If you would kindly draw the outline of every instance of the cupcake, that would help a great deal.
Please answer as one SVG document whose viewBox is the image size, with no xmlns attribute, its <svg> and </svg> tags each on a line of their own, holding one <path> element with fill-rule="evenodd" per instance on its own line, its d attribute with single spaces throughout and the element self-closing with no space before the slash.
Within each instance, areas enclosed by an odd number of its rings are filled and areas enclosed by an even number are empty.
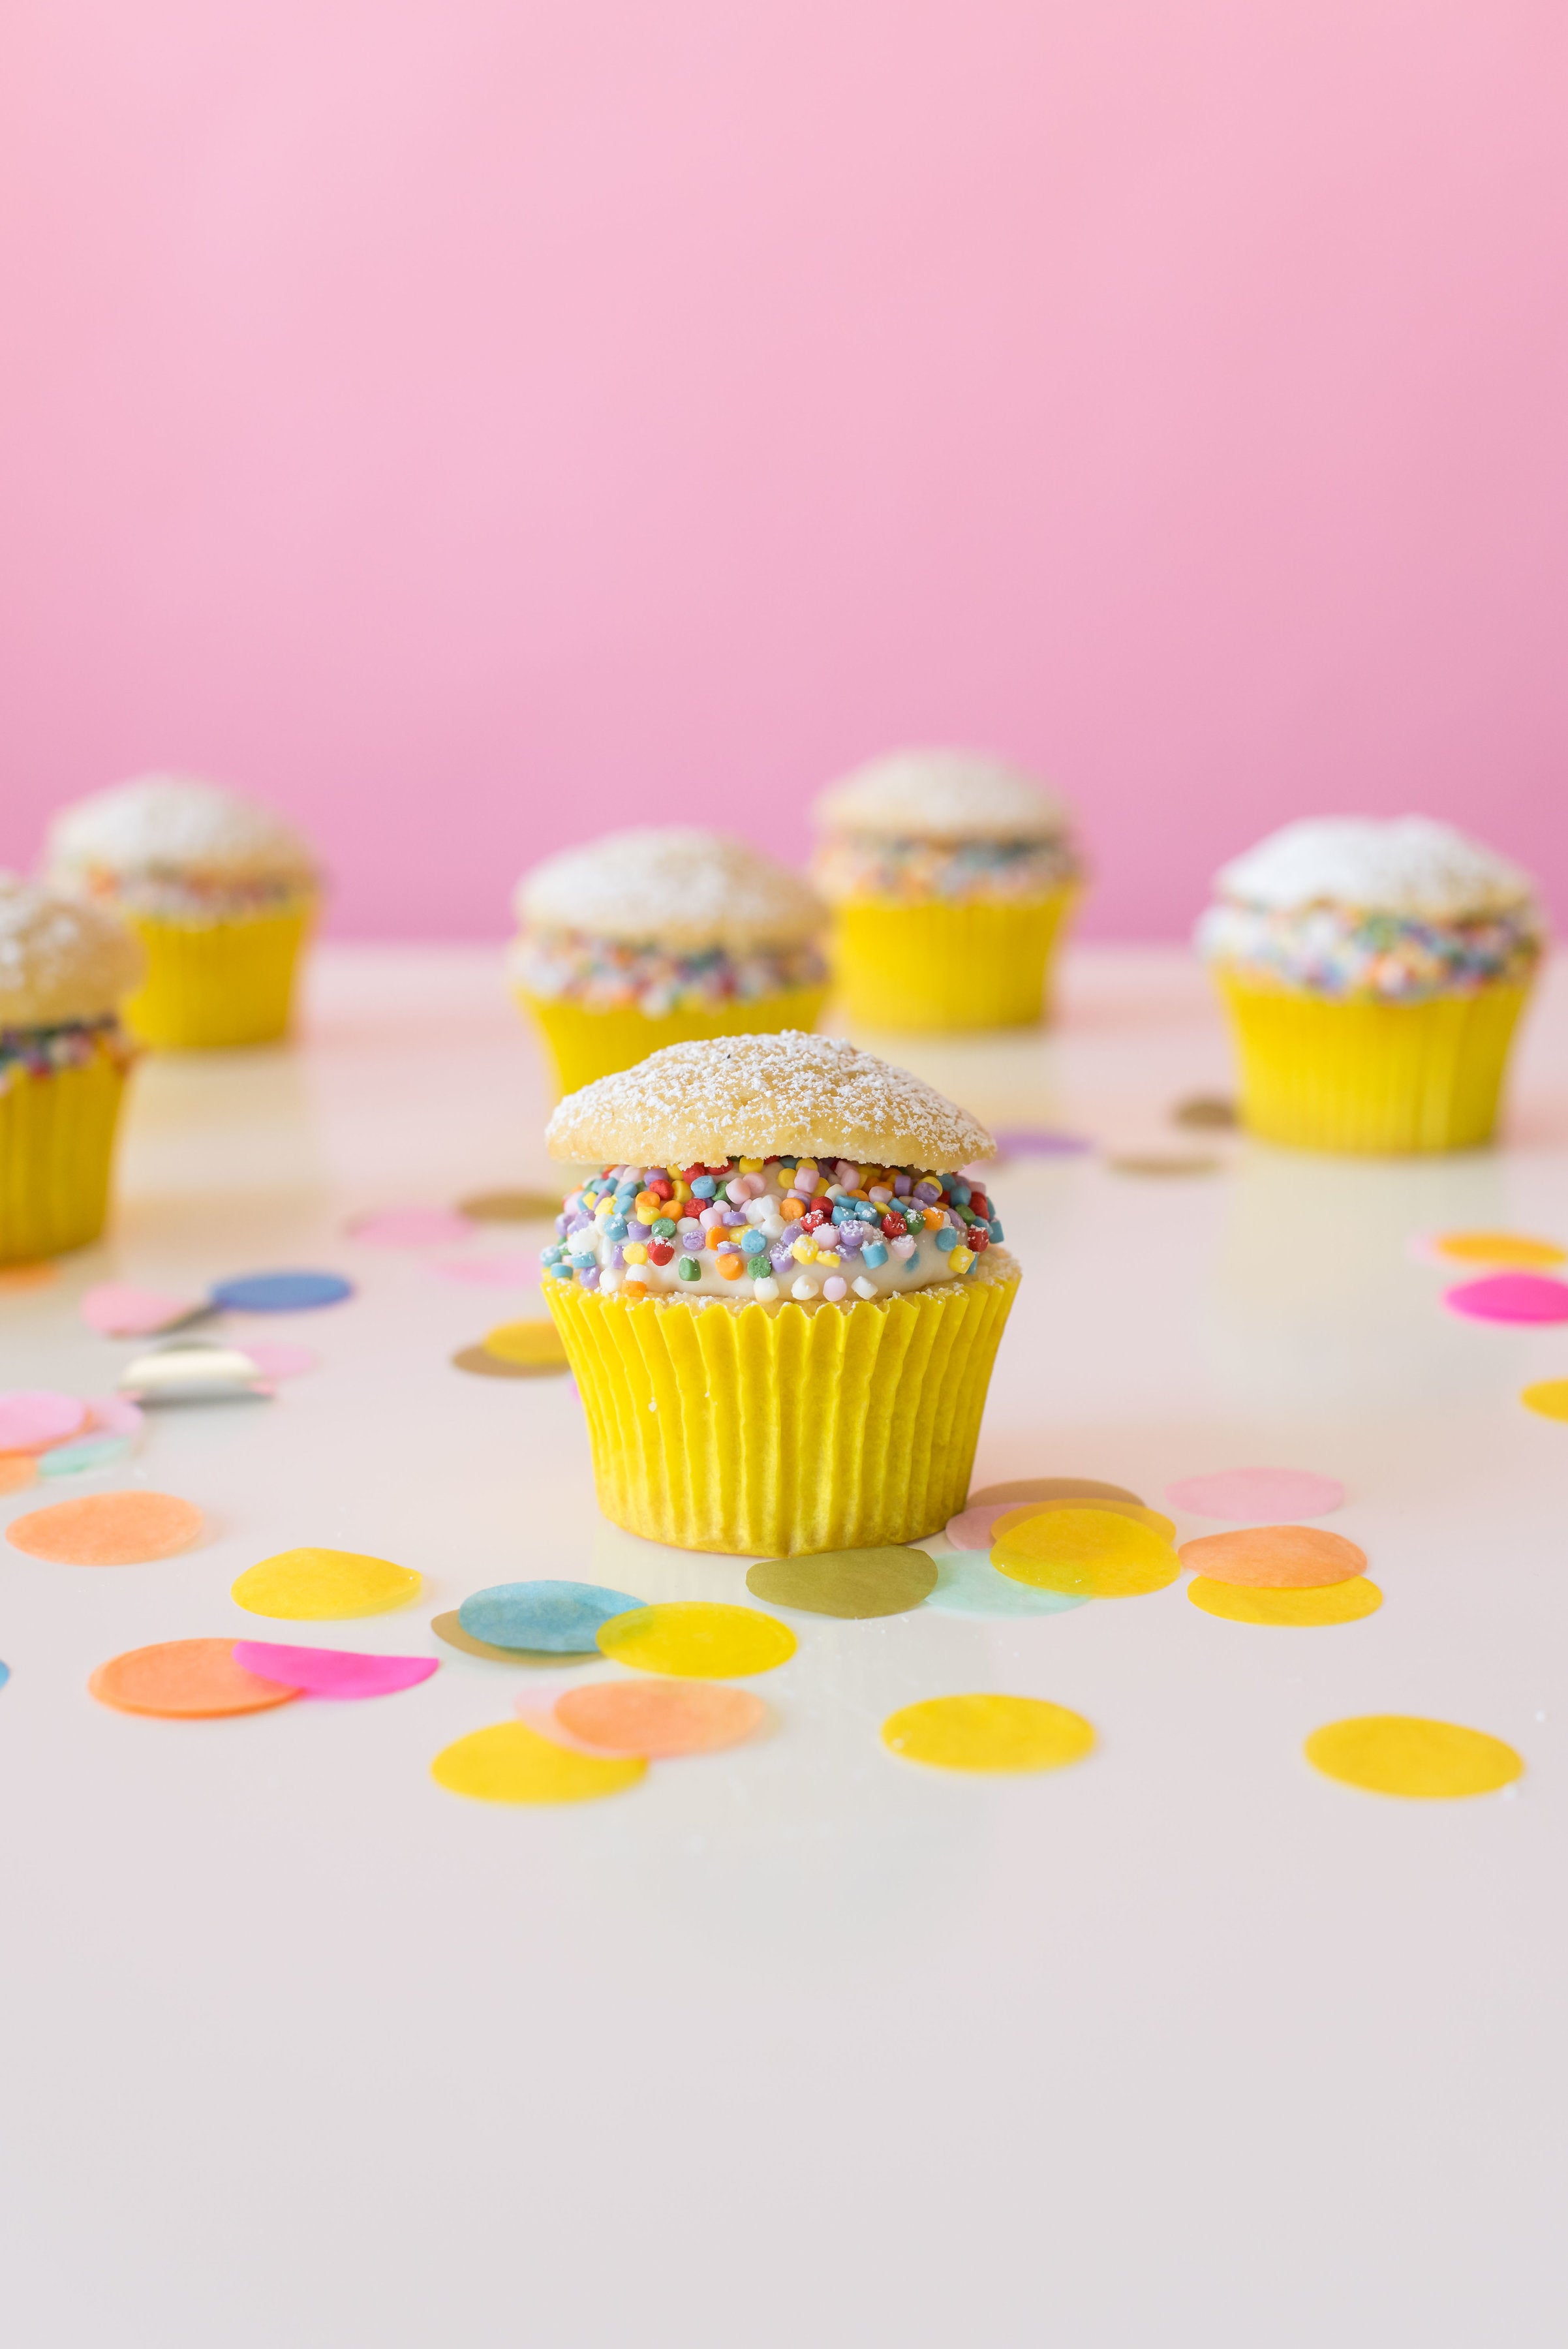
<svg viewBox="0 0 1568 2349">
<path fill-rule="evenodd" d="M 106 910 L 63 897 L 9 875 L 0 874 L 0 1263 L 28 1262 L 85 1245 L 98 1237 L 105 1220 L 115 1132 L 122 1089 L 133 1053 L 118 1019 L 118 1006 L 144 973 L 144 953 L 125 926 Z"/>
<path fill-rule="evenodd" d="M 151 1045 L 178 1048 L 239 1046 L 274 1041 L 288 1031 L 296 967 L 319 895 L 320 879 L 311 852 L 300 836 L 269 809 L 210 782 L 155 774 L 112 788 L 67 809 L 51 828 L 47 856 L 50 880 L 60 887 L 109 905 L 132 926 L 147 947 L 147 979 L 125 1009 L 134 1034 Z"/>
<path fill-rule="evenodd" d="M 965 1499 L 991 1370 L 1020 1277 L 982 1185 L 954 1171 L 995 1150 L 973 1118 L 916 1078 L 841 1040 L 791 1031 L 679 1043 L 563 1101 L 546 1130 L 552 1154 L 604 1169 L 568 1195 L 545 1259 L 545 1290 L 587 1406 L 600 1507 L 618 1524 L 648 1538 L 696 1549 L 774 1556 L 902 1542 L 940 1529 Z"/>
<path fill-rule="evenodd" d="M 820 796 L 814 813 L 825 835 L 814 867 L 819 885 L 835 908 L 835 977 L 854 1020 L 888 1030 L 942 1031 L 1035 1024 L 1048 1014 L 1053 953 L 1084 877 L 1064 805 L 1023 774 L 997 761 L 968 751 L 928 750 L 896 753 L 863 767 Z"/>
<path fill-rule="evenodd" d="M 819 941 L 827 914 L 802 877 L 736 839 L 698 829 L 645 829 L 614 834 L 548 860 L 523 877 L 514 898 L 521 932 L 512 952 L 511 971 L 520 1001 L 536 1023 L 563 1093 L 633 1065 L 659 1048 L 691 1039 L 815 1026 L 826 995 L 826 969 Z"/>
<path fill-rule="evenodd" d="M 1543 919 L 1528 875 L 1444 823 L 1410 816 L 1395 821 L 1348 818 L 1301 822 L 1283 828 L 1218 873 L 1217 899 L 1196 933 L 1231 1018 L 1240 1061 L 1242 1121 L 1252 1133 L 1275 1142 L 1338 1152 L 1403 1153 L 1461 1148 L 1491 1137 L 1510 1042 L 1543 947 Z"/>
</svg>

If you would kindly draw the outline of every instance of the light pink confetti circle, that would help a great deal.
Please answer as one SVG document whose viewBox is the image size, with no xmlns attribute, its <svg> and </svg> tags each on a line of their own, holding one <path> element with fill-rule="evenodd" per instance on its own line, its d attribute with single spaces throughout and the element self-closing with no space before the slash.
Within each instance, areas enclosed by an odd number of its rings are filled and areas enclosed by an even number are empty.
<svg viewBox="0 0 1568 2349">
<path fill-rule="evenodd" d="M 299 1375 L 316 1369 L 319 1362 L 319 1356 L 306 1347 L 279 1342 L 259 1341 L 244 1345 L 243 1351 L 253 1360 L 263 1375 L 270 1381 Z"/>
<path fill-rule="evenodd" d="M 234 1658 L 242 1669 L 314 1696 L 343 1700 L 368 1698 L 396 1692 L 424 1682 L 439 1669 L 436 1658 L 374 1654 L 241 1640 L 234 1644 Z"/>
<path fill-rule="evenodd" d="M 988 1551 L 992 1546 L 992 1528 L 997 1516 L 1022 1505 L 1015 1499 L 982 1504 L 956 1514 L 945 1527 L 945 1537 L 954 1548 L 965 1551 Z"/>
<path fill-rule="evenodd" d="M 479 1227 L 469 1219 L 452 1210 L 442 1208 L 406 1208 L 380 1211 L 361 1216 L 348 1225 L 349 1235 L 361 1243 L 391 1248 L 414 1249 L 453 1244 L 470 1238 Z"/>
<path fill-rule="evenodd" d="M 539 1260 L 523 1256 L 508 1257 L 477 1257 L 443 1259 L 434 1268 L 444 1277 L 456 1281 L 481 1286 L 518 1287 L 537 1284 L 541 1271 Z"/>
<path fill-rule="evenodd" d="M 1549 1324 L 1568 1321 L 1568 1283 L 1534 1273 L 1504 1273 L 1465 1283 L 1446 1291 L 1443 1301 L 1449 1309 L 1464 1317 L 1518 1324 Z"/>
<path fill-rule="evenodd" d="M 88 1407 L 78 1398 L 52 1391 L 6 1391 L 0 1393 L 0 1452 L 40 1452 L 78 1433 L 88 1424 Z"/>
<path fill-rule="evenodd" d="M 103 1284 L 87 1289 L 80 1301 L 81 1317 L 93 1330 L 110 1337 L 135 1337 L 151 1334 L 196 1309 L 201 1299 L 184 1299 L 123 1284 Z"/>
<path fill-rule="evenodd" d="M 145 1426 L 144 1414 L 140 1407 L 127 1397 L 114 1395 L 88 1398 L 88 1426 L 94 1431 L 130 1437 L 138 1436 Z"/>
<path fill-rule="evenodd" d="M 1342 1482 L 1315 1473 L 1287 1468 L 1252 1467 L 1220 1472 L 1179 1480 L 1165 1487 L 1165 1499 L 1174 1507 L 1210 1517 L 1244 1523 L 1289 1522 L 1329 1513 L 1342 1506 L 1346 1495 Z"/>
</svg>

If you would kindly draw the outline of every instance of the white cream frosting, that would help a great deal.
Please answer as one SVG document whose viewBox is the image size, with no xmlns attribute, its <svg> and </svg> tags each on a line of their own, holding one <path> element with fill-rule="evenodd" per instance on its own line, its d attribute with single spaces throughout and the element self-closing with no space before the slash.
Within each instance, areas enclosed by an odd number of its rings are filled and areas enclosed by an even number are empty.
<svg viewBox="0 0 1568 2349">
<path fill-rule="evenodd" d="M 39 1028 L 99 1019 L 113 1013 L 119 1000 L 140 982 L 146 956 L 138 940 L 116 916 L 99 906 L 61 895 L 10 874 L 0 874 L 0 1029 Z"/>
<path fill-rule="evenodd" d="M 1444 823 L 1412 815 L 1397 819 L 1340 818 L 1308 820 L 1289 824 L 1220 870 L 1213 884 L 1218 895 L 1229 904 L 1283 912 L 1326 905 L 1433 922 L 1454 922 L 1532 905 L 1535 887 L 1524 871 Z"/>
<path fill-rule="evenodd" d="M 823 828 L 891 837 L 1023 841 L 1053 839 L 1065 831 L 1071 817 L 1064 802 L 1021 771 L 990 755 L 961 749 L 913 749 L 892 753 L 864 765 L 824 792 L 815 802 L 815 816 Z"/>
<path fill-rule="evenodd" d="M 166 773 L 140 777 L 94 795 L 64 811 L 50 830 L 47 854 L 50 874 L 67 885 L 89 885 L 99 874 L 128 881 L 159 874 L 199 874 L 218 882 L 268 881 L 310 889 L 317 878 L 314 854 L 301 835 L 275 812 L 241 794 L 207 781 Z"/>
</svg>

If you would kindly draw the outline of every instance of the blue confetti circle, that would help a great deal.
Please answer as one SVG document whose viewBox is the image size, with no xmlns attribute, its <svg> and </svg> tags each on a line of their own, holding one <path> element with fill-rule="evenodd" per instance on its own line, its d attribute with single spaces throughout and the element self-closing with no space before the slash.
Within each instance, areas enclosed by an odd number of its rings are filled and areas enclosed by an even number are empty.
<svg viewBox="0 0 1568 2349">
<path fill-rule="evenodd" d="M 585 1653 L 595 1651 L 598 1628 L 616 1616 L 645 1606 L 645 1600 L 595 1585 L 566 1580 L 543 1579 L 494 1586 L 470 1596 L 458 1609 L 460 1625 L 469 1635 L 494 1646 L 535 1651 Z"/>
<path fill-rule="evenodd" d="M 324 1307 L 342 1301 L 354 1294 L 353 1282 L 336 1273 L 292 1270 L 243 1276 L 217 1284 L 212 1291 L 212 1302 L 221 1309 L 256 1312 L 280 1312 Z"/>
</svg>

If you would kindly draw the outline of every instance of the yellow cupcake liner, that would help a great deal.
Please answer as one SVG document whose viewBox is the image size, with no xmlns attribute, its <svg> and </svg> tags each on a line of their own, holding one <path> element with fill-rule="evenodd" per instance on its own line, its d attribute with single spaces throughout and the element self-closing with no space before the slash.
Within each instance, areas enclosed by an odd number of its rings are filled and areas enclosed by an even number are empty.
<svg viewBox="0 0 1568 2349">
<path fill-rule="evenodd" d="M 1019 1282 L 1014 1259 L 996 1248 L 966 1280 L 885 1299 L 775 1305 L 607 1298 L 575 1284 L 547 1282 L 545 1298 L 561 1332 L 587 1409 L 599 1507 L 613 1522 L 644 1537 L 681 1547 L 743 1555 L 783 1556 L 903 1542 L 935 1533 L 964 1505 L 994 1355 Z"/>
<path fill-rule="evenodd" d="M 1320 1151 L 1393 1154 L 1450 1150 L 1485 1143 L 1493 1134 L 1511 1040 L 1528 995 L 1528 985 L 1497 981 L 1472 994 L 1445 996 L 1415 1005 L 1328 999 L 1282 988 L 1252 987 L 1222 971 L 1217 980 L 1231 1016 L 1240 1062 L 1241 1120 L 1248 1131 L 1269 1141 Z"/>
<path fill-rule="evenodd" d="M 888 1031 L 936 1032 L 1033 1025 L 1049 1016 L 1055 947 L 1080 892 L 1066 884 L 1045 896 L 1018 903 L 933 901 L 907 905 L 875 899 L 847 899 L 835 911 L 834 956 L 837 986 L 852 1021 Z"/>
<path fill-rule="evenodd" d="M 0 1263 L 31 1262 L 84 1246 L 98 1238 L 106 1219 L 116 1126 L 127 1071 L 119 1059 L 101 1049 L 88 1063 L 37 1074 L 19 1073 L 0 1092 Z"/>
<path fill-rule="evenodd" d="M 315 912 L 307 905 L 201 923 L 130 913 L 126 916 L 148 949 L 148 975 L 142 987 L 125 1002 L 124 1017 L 133 1034 L 148 1045 L 168 1049 L 205 1049 L 245 1046 L 278 1040 L 289 1031 L 296 964 Z"/>
<path fill-rule="evenodd" d="M 679 1009 L 655 1017 L 632 1009 L 597 1010 L 578 1003 L 515 989 L 519 1004 L 536 1024 L 554 1071 L 559 1094 L 570 1093 L 603 1076 L 634 1066 L 656 1050 L 673 1043 L 717 1036 L 814 1030 L 828 991 L 824 986 L 779 990 L 750 1000 Z"/>
</svg>

